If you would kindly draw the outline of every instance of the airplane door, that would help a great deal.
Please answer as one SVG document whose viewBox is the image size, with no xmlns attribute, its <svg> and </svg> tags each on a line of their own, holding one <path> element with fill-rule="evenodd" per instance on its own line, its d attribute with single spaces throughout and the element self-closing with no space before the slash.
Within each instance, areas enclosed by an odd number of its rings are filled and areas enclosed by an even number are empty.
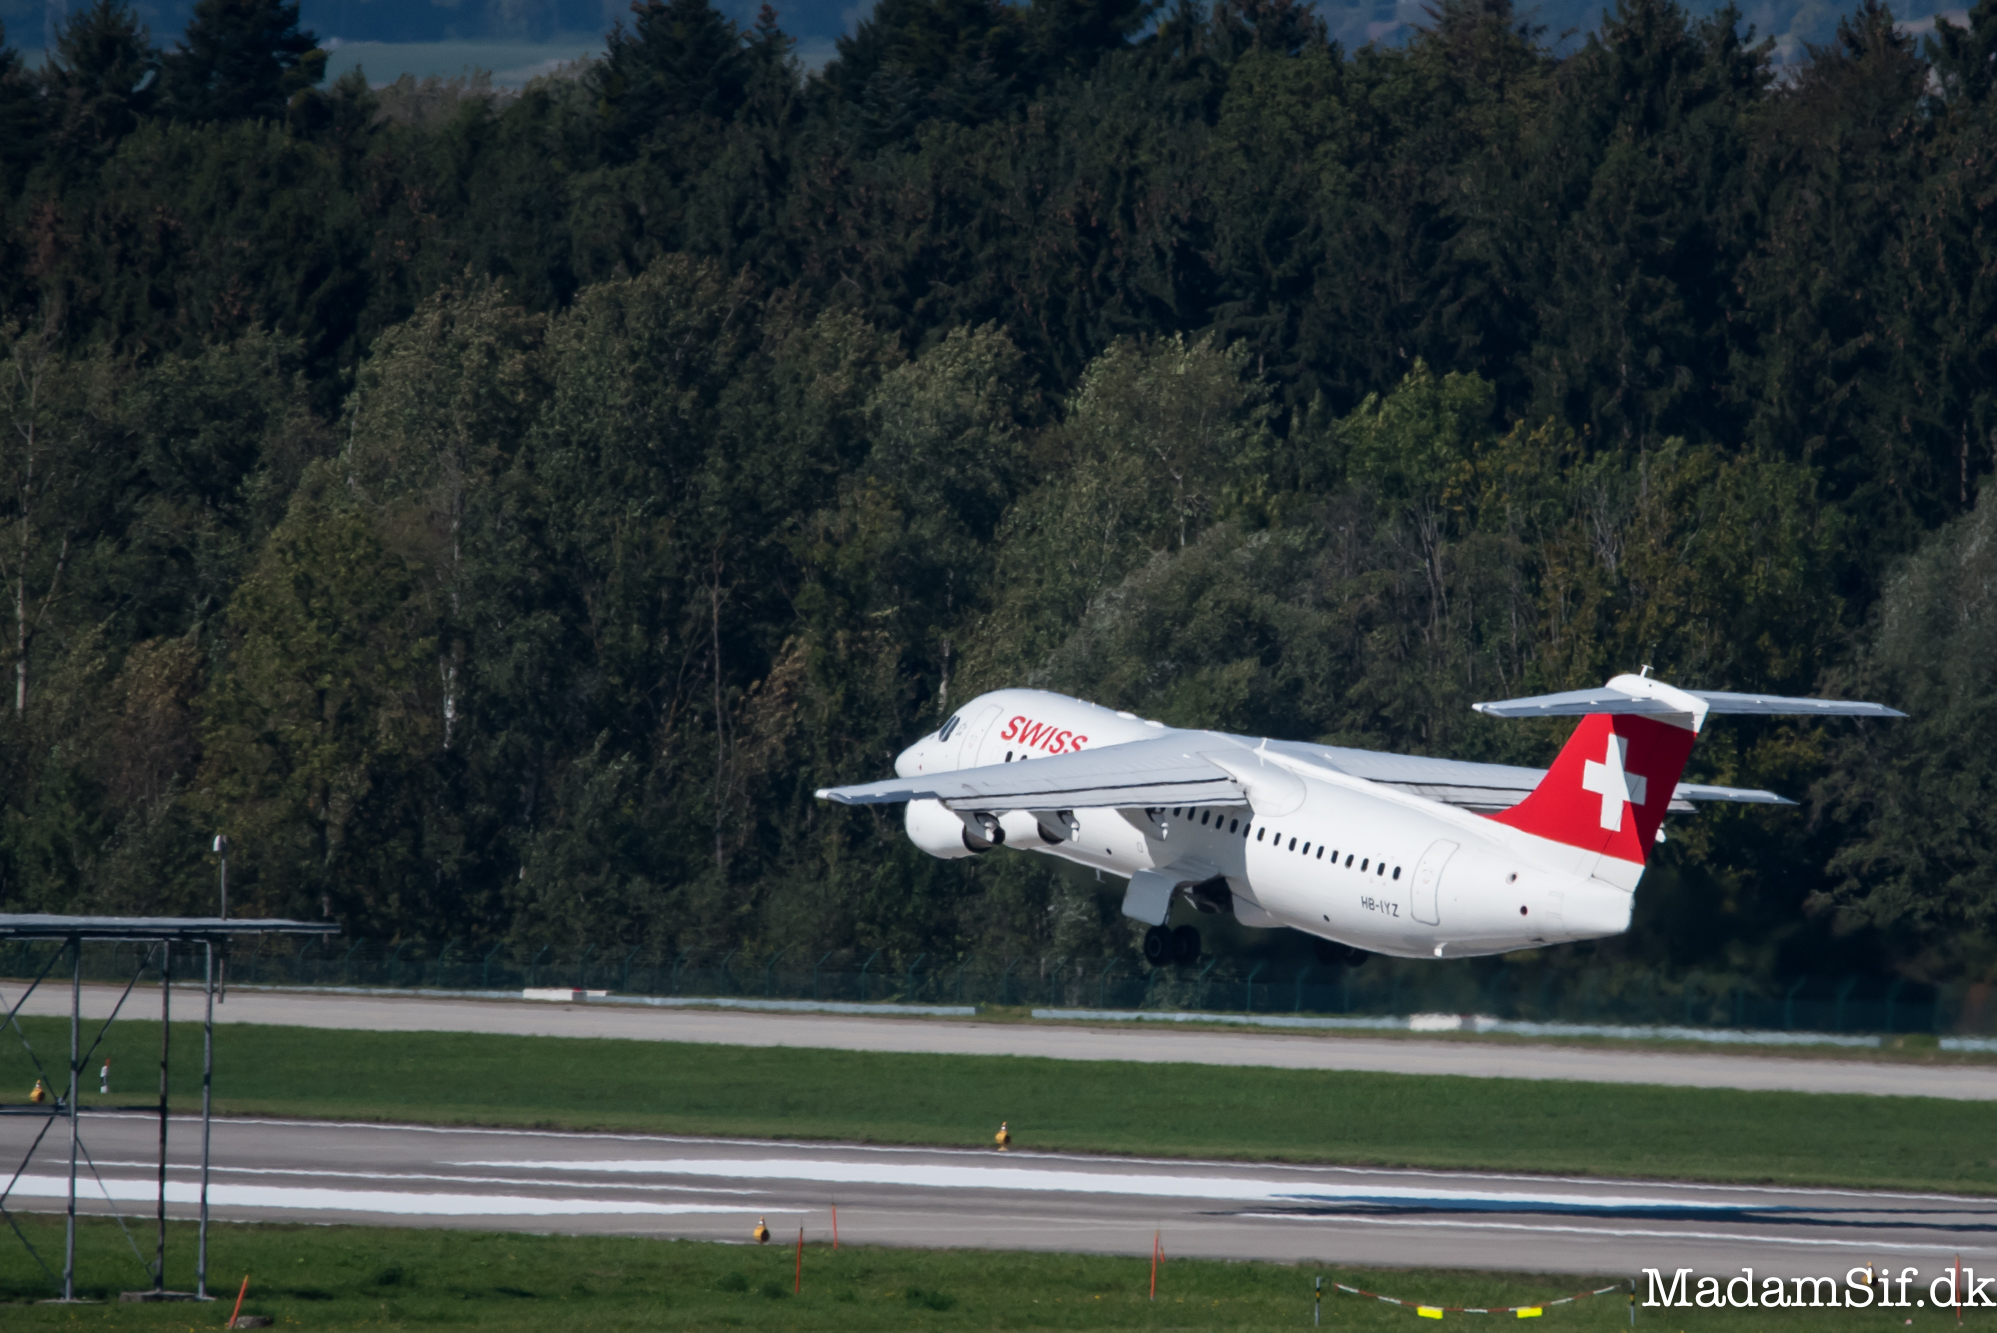
<svg viewBox="0 0 1997 1333">
<path fill-rule="evenodd" d="M 1439 925 L 1439 886 L 1445 865 L 1459 846 L 1455 841 L 1437 840 L 1423 853 L 1415 872 L 1411 893 L 1411 914 L 1416 922 L 1429 925 Z"/>
<path fill-rule="evenodd" d="M 980 748 L 985 738 L 1001 711 L 999 707 L 993 706 L 985 709 L 971 726 L 965 728 L 957 760 L 957 768 L 962 769 L 977 766 Z"/>
</svg>

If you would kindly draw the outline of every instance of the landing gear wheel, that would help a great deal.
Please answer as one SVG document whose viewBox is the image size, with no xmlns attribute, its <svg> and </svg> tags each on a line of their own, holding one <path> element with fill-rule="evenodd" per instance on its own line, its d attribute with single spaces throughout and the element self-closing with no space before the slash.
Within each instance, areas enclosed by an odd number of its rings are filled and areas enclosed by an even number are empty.
<svg viewBox="0 0 1997 1333">
<path fill-rule="evenodd" d="M 1155 925 L 1147 930 L 1143 942 L 1143 955 L 1147 963 L 1154 967 L 1162 966 L 1171 961 L 1173 953 L 1173 933 L 1163 925 Z"/>
<path fill-rule="evenodd" d="M 1171 931 L 1172 961 L 1182 965 L 1195 963 L 1201 955 L 1202 943 L 1199 931 L 1191 925 L 1183 925 Z"/>
</svg>

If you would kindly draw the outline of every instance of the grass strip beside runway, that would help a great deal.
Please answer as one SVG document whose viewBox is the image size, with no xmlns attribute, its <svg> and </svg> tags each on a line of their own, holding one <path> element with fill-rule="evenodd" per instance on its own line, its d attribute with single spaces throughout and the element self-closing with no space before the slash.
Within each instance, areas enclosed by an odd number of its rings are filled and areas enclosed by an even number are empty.
<svg viewBox="0 0 1997 1333">
<path fill-rule="evenodd" d="M 118 1291 L 151 1287 L 150 1278 L 110 1220 L 89 1218 L 80 1225 L 79 1293 L 112 1303 L 94 1307 L 0 1306 L 0 1323 L 10 1330 L 78 1327 L 149 1330 L 220 1327 L 245 1274 L 251 1281 L 244 1312 L 324 1333 L 367 1327 L 477 1328 L 483 1333 L 649 1329 L 683 1330 L 1260 1329 L 1309 1325 L 1312 1278 L 1326 1277 L 1325 1327 L 1358 1330 L 1415 1330 L 1433 1326 L 1413 1311 L 1331 1291 L 1332 1280 L 1448 1305 L 1540 1302 L 1615 1280 L 1416 1269 L 1381 1271 L 1166 1258 L 1154 1303 L 1146 1258 L 845 1247 L 835 1253 L 816 1237 L 805 1247 L 802 1292 L 795 1295 L 795 1242 L 764 1247 L 617 1237 L 562 1237 L 446 1230 L 217 1224 L 211 1232 L 211 1289 L 227 1296 L 219 1307 L 117 1305 Z M 1852 1333 L 1903 1327 L 1896 1311 L 1638 1310 L 1641 1327 L 1707 1333 L 1834 1327 Z M 1534 1327 L 1546 1330 L 1627 1328 L 1626 1293 L 1547 1307 Z M 12 1234 L 0 1234 L 0 1301 L 36 1301 L 52 1293 Z M 167 1286 L 191 1290 L 194 1237 L 190 1225 L 170 1225 Z M 60 1266 L 63 1220 L 33 1215 L 19 1220 L 38 1250 Z M 1447 1319 L 1495 1326 L 1499 1317 L 1450 1314 Z M 1953 1316 L 1915 1309 L 1929 1327 Z M 151 1257 L 150 1226 L 139 1236 Z"/>
<path fill-rule="evenodd" d="M 235 1025 L 217 1029 L 216 1104 L 219 1112 L 419 1123 L 563 1128 L 984 1147 L 1004 1118 L 1018 1148 L 1690 1179 L 1997 1192 L 1997 1163 L 1986 1102 L 1188 1065 L 1121 1063 L 446 1033 L 388 1033 Z M 113 1066 L 112 1095 L 99 1097 L 94 1060 L 83 1104 L 141 1105 L 158 1094 L 158 1022 L 118 1023 L 105 1043 Z M 176 1108 L 198 1109 L 200 1030 L 174 1024 Z M 25 1102 L 35 1074 L 17 1042 L 0 1043 L 0 1102 Z M 22 1021 L 45 1065 L 61 1070 L 69 1041 L 66 1021 L 28 1018 Z"/>
</svg>

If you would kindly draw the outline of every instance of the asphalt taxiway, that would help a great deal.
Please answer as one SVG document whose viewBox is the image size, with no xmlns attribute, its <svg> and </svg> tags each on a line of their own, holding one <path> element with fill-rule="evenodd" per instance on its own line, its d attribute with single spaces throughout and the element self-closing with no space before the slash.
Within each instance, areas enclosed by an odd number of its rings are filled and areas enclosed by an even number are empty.
<svg viewBox="0 0 1997 1333">
<path fill-rule="evenodd" d="M 1159 1030 L 1086 1023 L 1006 1022 L 657 1008 L 637 1004 L 544 1002 L 237 989 L 216 1010 L 217 1021 L 380 1031 L 435 1031 L 606 1038 L 781 1047 L 1383 1072 L 1427 1076 L 1495 1077 L 1997 1101 L 1997 1064 L 1911 1064 L 1851 1056 L 1835 1058 L 1671 1051 L 1489 1040 L 1380 1039 L 1336 1034 L 1201 1029 Z M 63 986 L 36 990 L 23 1013 L 67 1015 L 70 997 Z M 106 1016 L 120 993 L 116 987 L 84 987 L 85 1016 Z M 134 996 L 130 1016 L 153 1017 L 157 1000 Z M 176 1017 L 197 1017 L 198 996 L 176 998 Z M 17 985 L 0 985 L 0 1001 L 18 999 Z"/>
<path fill-rule="evenodd" d="M 1645 1268 L 1835 1277 L 1864 1262 L 1934 1273 L 1953 1262 L 1997 1274 L 1997 1200 L 1937 1195 L 1047 1154 L 952 1151 L 680 1137 L 227 1119 L 214 1123 L 211 1215 L 223 1220 L 366 1223 L 744 1240 L 760 1216 L 778 1237 L 830 1241 L 835 1205 L 841 1243 L 1148 1254 L 1156 1232 L 1169 1256 L 1635 1275 Z M 158 1122 L 145 1114 L 86 1114 L 79 1208 L 149 1217 L 153 1208 Z M 5 1202 L 9 1209 L 60 1211 L 69 1168 L 66 1123 L 58 1121 L 26 1164 Z M 174 1119 L 170 1142 L 169 1215 L 192 1218 L 197 1200 L 198 1121 Z M 17 1164 L 42 1122 L 18 1115 L 0 1120 L 0 1160 Z"/>
</svg>

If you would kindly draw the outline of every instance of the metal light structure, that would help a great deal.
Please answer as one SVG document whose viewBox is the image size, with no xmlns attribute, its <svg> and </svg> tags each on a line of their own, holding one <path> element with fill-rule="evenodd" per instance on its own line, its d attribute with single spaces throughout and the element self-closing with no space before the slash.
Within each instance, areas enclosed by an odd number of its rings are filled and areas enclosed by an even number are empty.
<svg viewBox="0 0 1997 1333">
<path fill-rule="evenodd" d="M 65 1091 L 54 1104 L 7 1109 L 8 1113 L 42 1115 L 45 1124 L 0 1192 L 0 1215 L 4 1215 L 6 1198 L 59 1118 L 68 1120 L 69 1142 L 64 1264 L 60 1280 L 63 1302 L 75 1301 L 76 1231 L 76 1185 L 83 1141 L 79 1093 L 82 1073 L 156 953 L 160 957 L 162 1022 L 157 1219 L 159 1231 L 154 1269 L 154 1291 L 164 1294 L 166 1159 L 168 1124 L 170 993 L 173 946 L 199 945 L 203 949 L 205 993 L 201 1153 L 196 1299 L 207 1299 L 206 1275 L 213 1065 L 213 1012 L 219 947 L 225 956 L 230 939 L 254 935 L 335 935 L 335 924 L 253 919 L 15 915 L 0 914 L 0 942 L 51 942 L 58 946 L 20 996 L 5 1008 L 4 1026 L 10 1029 L 30 996 L 68 954 L 70 988 L 69 1068 L 67 1082 L 58 1082 L 43 1069 L 43 1081 Z M 81 1044 L 82 946 L 86 943 L 139 943 L 149 946 L 88 1050 Z M 39 1070 L 41 1061 L 24 1045 Z"/>
<path fill-rule="evenodd" d="M 227 859 L 229 840 L 226 835 L 218 833 L 213 840 L 212 849 L 219 858 L 220 919 L 226 920 L 228 915 L 227 910 Z"/>
</svg>

